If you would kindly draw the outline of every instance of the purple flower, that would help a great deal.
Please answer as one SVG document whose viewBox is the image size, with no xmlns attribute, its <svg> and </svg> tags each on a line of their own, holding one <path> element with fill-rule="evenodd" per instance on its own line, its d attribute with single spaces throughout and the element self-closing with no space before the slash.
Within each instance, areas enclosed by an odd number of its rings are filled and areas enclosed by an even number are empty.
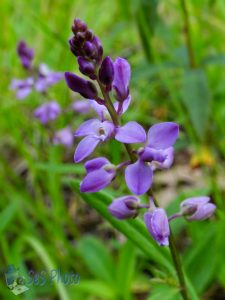
<svg viewBox="0 0 225 300">
<path fill-rule="evenodd" d="M 107 86 L 111 86 L 114 76 L 114 68 L 113 63 L 110 57 L 108 55 L 102 62 L 102 63 L 99 70 L 99 79 L 101 82 L 103 84 Z"/>
<path fill-rule="evenodd" d="M 58 115 L 59 115 L 61 111 L 60 107 L 58 103 L 54 101 L 50 101 L 50 102 L 44 104 L 38 107 L 34 112 L 34 116 L 38 119 L 39 119 L 42 124 L 46 124 L 47 123 L 51 120 L 52 120 L 56 119 Z"/>
<path fill-rule="evenodd" d="M 110 204 L 108 209 L 111 214 L 115 217 L 119 219 L 123 219 L 136 217 L 138 213 L 139 203 L 140 201 L 137 197 L 128 195 L 130 196 L 119 197 L 121 198 L 114 199 L 112 203 Z"/>
<path fill-rule="evenodd" d="M 129 63 L 128 62 L 128 61 L 122 58 L 117 58 L 114 63 L 114 79 L 112 85 L 116 93 L 117 100 L 121 102 L 128 98 L 129 92 L 129 84 L 131 72 Z"/>
<path fill-rule="evenodd" d="M 32 65 L 32 60 L 34 56 L 34 51 L 33 49 L 28 47 L 25 41 L 20 41 L 18 44 L 17 48 L 17 52 L 20 59 L 21 63 L 25 69 L 31 69 Z"/>
<path fill-rule="evenodd" d="M 55 144 L 59 144 L 63 145 L 68 148 L 72 146 L 73 142 L 74 136 L 72 132 L 70 127 L 66 127 L 56 132 L 53 139 L 53 143 Z"/>
<path fill-rule="evenodd" d="M 84 97 L 84 98 L 91 99 L 96 99 L 98 95 L 97 90 L 95 86 L 92 82 L 86 80 L 74 74 L 69 72 L 65 72 L 65 76 L 66 82 L 69 88 L 73 91 L 78 93 Z"/>
<path fill-rule="evenodd" d="M 121 142 L 129 144 L 136 143 L 144 143 L 144 147 L 139 148 L 137 152 L 139 158 L 137 162 L 128 166 L 125 171 L 125 178 L 127 185 L 131 191 L 135 194 L 140 195 L 145 193 L 150 188 L 152 183 L 153 169 L 157 167 L 162 168 L 166 168 L 170 167 L 173 161 L 173 150 L 172 146 L 175 142 L 178 136 L 179 132 L 179 127 L 176 123 L 168 122 L 160 123 L 156 124 L 151 127 L 146 135 L 145 131 L 142 126 L 137 123 L 132 121 L 133 122 L 129 122 L 123 126 L 116 129 L 115 139 Z"/>
<path fill-rule="evenodd" d="M 146 225 L 149 232 L 154 240 L 161 246 L 168 246 L 169 242 L 168 238 L 170 234 L 170 231 L 168 219 L 165 210 L 161 208 L 157 208 L 152 211 L 150 211 L 144 214 L 144 221 Z"/>
<path fill-rule="evenodd" d="M 216 208 L 216 207 L 213 203 L 209 203 L 210 199 L 211 198 L 204 196 L 200 196 L 202 197 L 197 197 L 189 198 L 185 200 L 180 204 L 181 212 L 185 217 L 188 221 L 203 220 L 204 220 L 212 216 Z"/>
<path fill-rule="evenodd" d="M 55 72 L 50 70 L 45 64 L 41 64 L 39 67 L 39 76 L 36 82 L 35 83 L 35 89 L 39 92 L 44 92 L 51 86 L 57 83 L 64 78 L 63 73 L 59 72 Z"/>
<path fill-rule="evenodd" d="M 74 101 L 71 106 L 72 110 L 79 113 L 84 114 L 89 113 L 91 108 L 91 106 L 89 102 L 88 101 L 80 100 L 78 101 Z M 93 101 L 96 103 L 96 102 L 94 99 Z"/>
<path fill-rule="evenodd" d="M 28 96 L 28 95 L 32 90 L 33 84 L 34 86 L 34 81 L 32 77 L 28 77 L 27 79 L 23 80 L 14 79 L 12 80 L 10 85 L 10 89 L 15 90 L 16 90 L 16 98 L 19 99 L 23 99 Z"/>
<path fill-rule="evenodd" d="M 75 162 L 79 162 L 91 154 L 99 143 L 107 140 L 113 135 L 114 131 L 114 127 L 113 123 L 109 121 L 105 121 L 101 122 L 100 120 L 96 119 L 92 119 L 87 121 L 80 125 L 75 134 L 76 138 L 77 137 L 85 136 L 78 145 L 75 152 L 74 157 Z"/>
<path fill-rule="evenodd" d="M 92 192 L 96 192 L 102 189 L 112 182 L 111 181 L 115 178 L 116 174 L 116 170 L 115 166 L 110 163 L 107 159 L 103 157 L 98 157 L 100 158 L 95 158 L 86 162 L 84 165 L 86 169 L 87 173 L 87 174 L 83 180 L 80 185 L 80 188 L 81 192 L 91 193 Z"/>
</svg>

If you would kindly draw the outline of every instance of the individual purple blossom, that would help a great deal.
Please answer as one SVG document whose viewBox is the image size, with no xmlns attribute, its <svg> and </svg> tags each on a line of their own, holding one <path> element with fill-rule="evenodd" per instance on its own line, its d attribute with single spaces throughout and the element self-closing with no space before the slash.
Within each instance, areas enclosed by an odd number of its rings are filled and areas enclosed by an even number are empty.
<svg viewBox="0 0 225 300">
<path fill-rule="evenodd" d="M 162 208 L 156 208 L 152 211 L 149 211 L 144 214 L 144 221 L 146 225 L 149 232 L 154 240 L 161 246 L 168 246 L 169 244 L 169 239 L 170 231 L 168 219 L 165 210 Z"/>
<path fill-rule="evenodd" d="M 112 203 L 109 205 L 108 209 L 110 213 L 111 214 L 115 217 L 119 219 L 124 219 L 136 217 L 138 213 L 138 210 L 140 201 L 137 197 L 128 195 L 130 196 L 125 196 L 118 198 L 114 199 Z"/>
<path fill-rule="evenodd" d="M 50 70 L 45 64 L 40 64 L 39 69 L 39 76 L 35 83 L 35 89 L 39 92 L 44 92 L 51 86 L 57 83 L 64 78 L 64 77 L 63 73 L 59 72 L 55 72 Z"/>
<path fill-rule="evenodd" d="M 122 101 L 126 100 L 129 95 L 129 84 L 131 72 L 130 66 L 127 60 L 119 57 L 115 60 L 114 65 L 114 81 L 113 79 L 112 85 L 116 93 L 116 97 L 119 102 L 124 102 Z"/>
<path fill-rule="evenodd" d="M 116 174 L 116 167 L 109 162 L 105 157 L 99 157 L 88 161 L 84 164 L 87 174 L 83 180 L 80 185 L 80 188 L 81 192 L 89 193 L 94 192 L 96 192 L 102 189 L 112 182 L 111 181 L 115 178 Z"/>
<path fill-rule="evenodd" d="M 129 144 L 136 143 L 144 143 L 144 147 L 142 147 L 137 151 L 138 159 L 135 163 L 131 164 L 126 168 L 125 173 L 125 178 L 128 188 L 135 194 L 140 195 L 145 193 L 151 187 L 153 175 L 153 169 L 155 169 L 156 165 L 160 168 L 166 168 L 170 167 L 173 161 L 173 149 L 172 147 L 176 140 L 178 136 L 179 132 L 179 127 L 176 123 L 170 122 L 159 123 L 152 126 L 148 131 L 147 136 L 142 126 L 136 122 L 132 121 L 123 126 L 116 129 L 115 139 L 121 142 Z"/>
<path fill-rule="evenodd" d="M 97 89 L 93 83 L 82 78 L 74 74 L 69 72 L 65 72 L 65 76 L 66 82 L 69 88 L 73 91 L 78 93 L 84 97 L 84 98 L 91 99 L 96 99 L 98 95 Z"/>
<path fill-rule="evenodd" d="M 34 112 L 34 116 L 38 119 L 39 119 L 42 124 L 46 124 L 50 121 L 56 119 L 59 114 L 60 114 L 61 110 L 60 106 L 59 105 L 56 101 L 50 101 L 50 102 L 43 104 L 37 108 Z"/>
<path fill-rule="evenodd" d="M 25 41 L 20 41 L 17 46 L 17 52 L 21 62 L 22 66 L 26 69 L 31 69 L 32 65 L 32 61 L 34 56 L 34 51 L 33 49 L 28 47 Z"/>
<path fill-rule="evenodd" d="M 96 119 L 91 119 L 87 121 L 80 125 L 75 134 L 75 137 L 80 137 L 85 136 L 78 145 L 75 152 L 74 157 L 75 162 L 79 162 L 81 161 L 92 153 L 98 144 L 107 140 L 112 137 L 115 128 L 112 122 L 108 121 L 105 121 L 101 122 L 100 120 Z"/>
<path fill-rule="evenodd" d="M 67 148 L 71 147 L 73 143 L 74 137 L 73 133 L 70 127 L 66 127 L 56 132 L 53 138 L 53 143 L 56 144 L 64 145 Z"/>
<path fill-rule="evenodd" d="M 189 198 L 181 202 L 180 206 L 182 215 L 189 221 L 202 220 L 204 220 L 212 216 L 217 206 L 212 203 L 209 203 L 210 199 L 209 197 L 205 196 L 199 196 L 201 197 L 197 197 Z"/>
<path fill-rule="evenodd" d="M 24 80 L 13 79 L 11 82 L 10 86 L 10 90 L 11 89 L 16 91 L 16 98 L 20 100 L 21 99 L 23 99 L 29 95 L 32 90 L 34 83 L 34 81 L 32 77 L 29 77 Z"/>
</svg>

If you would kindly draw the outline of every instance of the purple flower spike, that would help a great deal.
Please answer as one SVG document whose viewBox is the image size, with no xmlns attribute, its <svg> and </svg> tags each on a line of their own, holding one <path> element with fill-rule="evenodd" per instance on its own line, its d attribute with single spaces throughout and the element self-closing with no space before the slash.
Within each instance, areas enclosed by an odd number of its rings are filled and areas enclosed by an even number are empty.
<svg viewBox="0 0 225 300">
<path fill-rule="evenodd" d="M 92 82 L 84 80 L 84 79 L 74 74 L 69 72 L 65 72 L 65 76 L 66 82 L 68 86 L 72 91 L 77 92 L 83 96 L 84 98 L 91 99 L 96 99 L 98 95 L 97 90 L 95 86 Z"/>
<path fill-rule="evenodd" d="M 152 171 L 151 167 L 146 165 L 145 163 L 140 160 L 137 161 L 137 162 L 128 166 L 125 171 L 125 180 L 127 185 L 131 192 L 137 195 L 141 195 L 148 191 L 152 184 L 153 171 Z"/>
<path fill-rule="evenodd" d="M 44 92 L 51 86 L 57 83 L 64 78 L 63 73 L 59 72 L 55 72 L 50 70 L 45 64 L 40 64 L 39 69 L 39 76 L 36 82 L 35 83 L 35 89 L 39 92 Z"/>
<path fill-rule="evenodd" d="M 34 86 L 34 81 L 32 77 L 30 77 L 24 80 L 20 80 L 14 79 L 12 80 L 10 85 L 10 89 L 15 90 L 16 90 L 16 98 L 20 100 L 21 100 L 28 96 L 32 90 L 33 84 Z"/>
<path fill-rule="evenodd" d="M 180 204 L 181 212 L 185 217 L 188 221 L 203 220 L 204 220 L 212 216 L 216 208 L 215 204 L 209 203 L 210 199 L 209 197 L 203 196 L 201 197 L 197 197 L 189 198 L 185 200 Z"/>
<path fill-rule="evenodd" d="M 138 198 L 134 196 L 125 196 L 112 200 L 114 201 L 110 204 L 108 209 L 111 214 L 115 217 L 119 219 L 124 219 L 136 217 L 138 213 L 139 202 L 140 202 Z"/>
<path fill-rule="evenodd" d="M 70 127 L 66 127 L 56 132 L 53 139 L 53 143 L 55 144 L 59 144 L 63 145 L 67 148 L 71 147 L 73 143 L 74 136 L 72 132 Z"/>
<path fill-rule="evenodd" d="M 168 238 L 170 234 L 169 224 L 167 216 L 165 210 L 161 208 L 157 208 L 152 211 L 150 211 L 144 214 L 144 221 L 146 225 L 149 232 L 154 240 L 161 246 L 168 246 L 169 244 L 169 240 Z"/>
<path fill-rule="evenodd" d="M 59 115 L 61 111 L 60 107 L 58 103 L 54 101 L 50 101 L 50 102 L 44 104 L 38 107 L 34 112 L 34 116 L 38 119 L 39 119 L 42 124 L 46 124 L 50 121 L 56 119 L 58 115 Z"/>
<path fill-rule="evenodd" d="M 110 57 L 108 55 L 102 62 L 101 66 L 99 70 L 99 78 L 102 84 L 106 85 L 107 86 L 111 86 L 114 76 L 114 68 L 113 63 Z"/>
<path fill-rule="evenodd" d="M 112 85 L 115 90 L 118 101 L 122 102 L 123 101 L 128 97 L 129 93 L 129 84 L 131 72 L 129 63 L 128 62 L 128 61 L 122 58 L 117 58 L 114 63 L 114 79 Z"/>
<path fill-rule="evenodd" d="M 96 158 L 86 162 L 85 165 L 85 169 L 86 167 L 87 174 L 83 181 L 81 182 L 80 187 L 81 192 L 89 193 L 96 192 L 102 189 L 111 183 L 111 181 L 115 178 L 116 174 L 115 166 L 110 163 L 106 158 L 102 157 L 98 158 Z"/>
<path fill-rule="evenodd" d="M 107 140 L 113 135 L 114 131 L 114 127 L 113 123 L 109 121 L 105 121 L 101 122 L 100 120 L 96 119 L 92 119 L 87 121 L 80 125 L 75 134 L 76 137 L 85 136 L 86 136 L 78 145 L 75 152 L 74 157 L 75 162 L 79 162 L 91 154 L 99 143 Z"/>
<path fill-rule="evenodd" d="M 34 51 L 33 49 L 28 47 L 25 41 L 21 41 L 18 43 L 17 50 L 18 55 L 20 58 L 21 63 L 25 69 L 31 69 L 32 65 L 32 61 L 34 56 Z"/>
</svg>

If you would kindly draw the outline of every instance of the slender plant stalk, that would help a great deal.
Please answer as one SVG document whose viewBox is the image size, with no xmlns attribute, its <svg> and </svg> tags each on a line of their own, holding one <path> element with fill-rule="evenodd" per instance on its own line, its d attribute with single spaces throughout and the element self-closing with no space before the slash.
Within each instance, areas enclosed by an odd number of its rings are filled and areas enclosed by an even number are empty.
<svg viewBox="0 0 225 300">
<path fill-rule="evenodd" d="M 174 239 L 171 228 L 170 229 L 169 246 L 171 254 L 180 284 L 180 292 L 184 300 L 189 300 L 189 299 L 185 282 L 184 275 L 182 268 L 182 266 L 178 252 L 176 248 Z M 119 126 L 120 125 L 120 121 L 108 93 L 104 88 L 104 87 L 98 79 L 97 80 L 105 101 L 105 105 L 115 126 Z M 136 157 L 132 150 L 131 146 L 128 144 L 124 144 L 125 147 L 132 163 L 136 161 Z M 159 204 L 155 198 L 153 194 L 153 193 L 152 189 L 149 189 L 147 193 L 148 196 L 152 197 L 153 200 L 156 207 L 159 207 Z"/>
<path fill-rule="evenodd" d="M 184 19 L 184 27 L 185 35 L 187 50 L 188 50 L 189 62 L 191 69 L 193 69 L 197 68 L 196 58 L 195 57 L 194 50 L 192 46 L 191 36 L 191 32 L 190 25 L 189 16 L 186 4 L 186 0 L 180 0 L 182 10 Z"/>
</svg>

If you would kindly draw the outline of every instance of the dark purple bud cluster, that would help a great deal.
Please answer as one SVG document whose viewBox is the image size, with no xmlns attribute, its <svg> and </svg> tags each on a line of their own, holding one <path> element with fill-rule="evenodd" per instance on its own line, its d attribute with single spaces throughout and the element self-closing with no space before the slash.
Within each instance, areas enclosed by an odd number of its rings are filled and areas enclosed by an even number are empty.
<svg viewBox="0 0 225 300">
<path fill-rule="evenodd" d="M 79 70 L 98 84 L 104 99 L 99 98 L 95 84 L 69 72 L 65 72 L 66 83 L 71 90 L 80 94 L 87 99 L 89 104 L 97 113 L 99 117 L 85 121 L 75 132 L 75 137 L 82 137 L 75 151 L 74 158 L 75 163 L 81 162 L 94 152 L 97 146 L 110 139 L 114 139 L 124 144 L 128 150 L 130 161 L 122 162 L 118 165 L 112 165 L 108 159 L 104 157 L 94 158 L 84 163 L 86 174 L 80 185 L 81 192 L 88 193 L 97 192 L 109 185 L 116 177 L 118 171 L 125 169 L 125 174 L 124 178 L 128 188 L 134 195 L 123 196 L 114 200 L 109 207 L 109 212 L 118 219 L 135 218 L 142 208 L 149 209 L 144 215 L 144 220 L 147 228 L 154 240 L 161 246 L 167 246 L 169 242 L 170 229 L 169 220 L 183 216 L 188 220 L 202 220 L 211 216 L 215 209 L 215 204 L 208 203 L 209 198 L 203 197 L 199 200 L 185 200 L 181 205 L 181 211 L 169 218 L 163 208 L 155 207 L 154 201 L 147 205 L 142 204 L 138 196 L 149 192 L 152 185 L 155 171 L 170 168 L 174 158 L 174 145 L 179 135 L 179 125 L 173 122 L 167 122 L 155 124 L 146 132 L 142 126 L 135 121 L 131 121 L 124 125 L 120 125 L 120 117 L 128 109 L 131 99 L 129 88 L 131 69 L 127 60 L 119 57 L 113 62 L 109 56 L 102 58 L 103 49 L 100 42 L 81 20 L 75 19 L 72 29 L 74 36 L 70 41 L 70 49 L 78 59 Z M 115 95 L 115 102 L 111 100 L 111 95 Z M 139 144 L 137 148 L 133 148 L 133 144 Z"/>
<path fill-rule="evenodd" d="M 99 66 L 101 62 L 103 53 L 103 49 L 101 44 L 98 38 L 90 31 L 85 23 L 78 19 L 75 19 L 72 27 L 72 31 L 74 35 L 69 41 L 70 48 L 73 54 L 78 58 L 78 62 L 79 68 L 82 74 L 88 76 L 92 79 L 96 79 L 96 73 Z"/>
<path fill-rule="evenodd" d="M 18 44 L 17 48 L 17 52 L 19 57 L 21 61 L 22 66 L 26 69 L 31 69 L 32 67 L 32 62 L 34 55 L 34 51 L 33 49 L 28 47 L 25 41 L 20 41 Z"/>
</svg>

